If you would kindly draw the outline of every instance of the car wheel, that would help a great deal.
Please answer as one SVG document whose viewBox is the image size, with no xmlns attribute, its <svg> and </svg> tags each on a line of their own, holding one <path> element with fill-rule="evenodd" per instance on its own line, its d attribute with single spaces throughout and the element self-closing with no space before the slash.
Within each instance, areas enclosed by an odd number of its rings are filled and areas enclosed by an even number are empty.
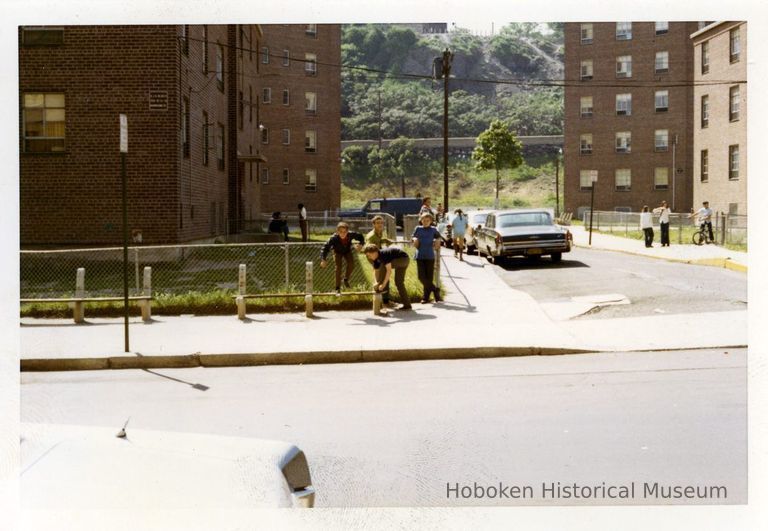
<svg viewBox="0 0 768 531">
<path fill-rule="evenodd" d="M 556 262 L 561 262 L 562 258 L 562 252 L 551 253 L 551 258 L 552 262 L 558 263 Z"/>
</svg>

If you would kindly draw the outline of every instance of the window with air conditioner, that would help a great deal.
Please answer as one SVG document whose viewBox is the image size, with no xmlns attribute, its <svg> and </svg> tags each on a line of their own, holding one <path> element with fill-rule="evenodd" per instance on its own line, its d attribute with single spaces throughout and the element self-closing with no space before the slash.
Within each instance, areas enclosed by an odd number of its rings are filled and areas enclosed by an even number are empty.
<svg viewBox="0 0 768 531">
<path fill-rule="evenodd" d="M 624 132 L 617 132 L 615 135 L 615 151 L 618 153 L 631 153 L 631 132 Z"/>
</svg>

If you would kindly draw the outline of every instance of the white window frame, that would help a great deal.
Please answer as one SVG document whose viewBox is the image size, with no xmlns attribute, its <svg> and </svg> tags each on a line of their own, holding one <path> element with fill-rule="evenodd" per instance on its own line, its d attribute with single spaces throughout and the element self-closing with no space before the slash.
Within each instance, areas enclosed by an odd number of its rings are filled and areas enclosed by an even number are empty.
<svg viewBox="0 0 768 531">
<path fill-rule="evenodd" d="M 669 149 L 669 129 L 657 129 L 654 133 L 654 152 L 667 152 Z"/>
<path fill-rule="evenodd" d="M 262 103 L 265 104 L 270 104 L 271 102 L 271 87 L 263 87 L 262 90 Z"/>
<path fill-rule="evenodd" d="M 262 166 L 259 178 L 259 183 L 263 185 L 268 185 L 270 180 L 270 171 L 269 167 L 265 166 Z"/>
<path fill-rule="evenodd" d="M 282 144 L 285 145 L 290 145 L 290 139 L 291 135 L 290 130 L 289 128 L 283 128 L 282 131 Z"/>
<path fill-rule="evenodd" d="M 654 167 L 654 190 L 665 190 L 669 189 L 669 167 Z"/>
<path fill-rule="evenodd" d="M 305 53 L 305 74 L 313 76 L 317 75 L 317 55 L 313 53 Z"/>
<path fill-rule="evenodd" d="M 623 56 L 618 56 L 616 59 L 616 78 L 632 78 L 632 55 L 625 55 Z"/>
<path fill-rule="evenodd" d="M 317 169 L 307 168 L 305 171 L 305 191 L 310 192 L 317 192 Z"/>
<path fill-rule="evenodd" d="M 631 153 L 631 131 L 621 131 L 615 133 L 615 153 Z"/>
<path fill-rule="evenodd" d="M 316 114 L 317 110 L 317 92 L 305 92 L 305 112 L 309 114 Z"/>
<path fill-rule="evenodd" d="M 590 133 L 585 133 L 580 135 L 580 154 L 584 155 L 587 154 L 592 154 L 593 150 L 593 135 Z"/>
<path fill-rule="evenodd" d="M 659 22 L 655 22 L 655 34 L 658 35 L 663 35 L 669 33 L 669 22 L 667 21 L 663 21 Z"/>
<path fill-rule="evenodd" d="M 592 189 L 593 184 L 596 179 L 597 181 L 598 170 L 586 169 L 581 169 L 580 172 L 580 191 L 587 191 Z"/>
<path fill-rule="evenodd" d="M 593 62 L 590 58 L 590 60 L 585 60 L 581 61 L 580 66 L 580 80 L 591 80 L 593 77 Z"/>
<path fill-rule="evenodd" d="M 633 94 L 629 93 L 616 94 L 616 115 L 631 116 L 632 112 L 632 95 Z"/>
<path fill-rule="evenodd" d="M 669 109 L 669 90 L 657 90 L 654 94 L 654 108 L 656 113 L 663 112 L 667 112 Z"/>
<path fill-rule="evenodd" d="M 305 130 L 305 152 L 310 153 L 317 153 L 317 132 L 314 130 Z"/>
<path fill-rule="evenodd" d="M 288 88 L 284 88 L 286 89 L 283 89 L 283 95 L 282 102 L 284 106 L 286 106 L 290 105 L 290 91 Z"/>
<path fill-rule="evenodd" d="M 594 29 L 592 23 L 582 23 L 580 26 L 580 40 L 581 44 L 590 44 L 593 42 L 594 34 Z"/>
<path fill-rule="evenodd" d="M 729 87 L 729 121 L 732 122 L 739 121 L 740 117 L 740 89 L 739 85 Z"/>
<path fill-rule="evenodd" d="M 669 71 L 669 51 L 659 51 L 655 53 L 654 73 L 664 73 Z"/>
<path fill-rule="evenodd" d="M 632 22 L 616 22 L 616 40 L 632 40 Z"/>
<path fill-rule="evenodd" d="M 615 171 L 615 191 L 631 191 L 631 169 L 625 168 L 617 168 Z"/>
<path fill-rule="evenodd" d="M 728 164 L 729 168 L 729 180 L 739 180 L 739 169 L 740 165 L 739 156 L 739 143 L 734 145 L 729 145 L 728 149 L 729 155 L 729 160 Z"/>
<path fill-rule="evenodd" d="M 580 117 L 591 117 L 594 111 L 593 104 L 593 96 L 582 96 L 580 99 Z"/>
<path fill-rule="evenodd" d="M 282 184 L 285 185 L 289 185 L 290 183 L 290 170 L 287 168 L 283 168 L 282 173 L 283 177 L 282 180 Z"/>
</svg>

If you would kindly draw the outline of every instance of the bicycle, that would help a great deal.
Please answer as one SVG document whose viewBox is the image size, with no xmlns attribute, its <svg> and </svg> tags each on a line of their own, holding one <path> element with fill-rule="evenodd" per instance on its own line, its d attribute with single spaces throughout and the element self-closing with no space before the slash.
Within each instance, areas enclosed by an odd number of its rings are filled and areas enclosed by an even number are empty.
<svg viewBox="0 0 768 531">
<path fill-rule="evenodd" d="M 695 245 L 701 245 L 705 243 L 709 243 L 713 241 L 709 239 L 709 236 L 706 225 L 704 223 L 700 223 L 698 231 L 694 232 L 692 236 L 692 240 Z"/>
</svg>

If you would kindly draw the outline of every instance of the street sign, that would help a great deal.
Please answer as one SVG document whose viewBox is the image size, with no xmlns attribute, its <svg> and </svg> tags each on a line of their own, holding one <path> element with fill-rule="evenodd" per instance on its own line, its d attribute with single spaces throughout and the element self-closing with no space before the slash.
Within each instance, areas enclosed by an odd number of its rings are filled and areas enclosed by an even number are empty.
<svg viewBox="0 0 768 531">
<path fill-rule="evenodd" d="M 128 132 L 127 115 L 123 114 L 119 114 L 120 128 L 120 153 L 128 153 Z"/>
</svg>

